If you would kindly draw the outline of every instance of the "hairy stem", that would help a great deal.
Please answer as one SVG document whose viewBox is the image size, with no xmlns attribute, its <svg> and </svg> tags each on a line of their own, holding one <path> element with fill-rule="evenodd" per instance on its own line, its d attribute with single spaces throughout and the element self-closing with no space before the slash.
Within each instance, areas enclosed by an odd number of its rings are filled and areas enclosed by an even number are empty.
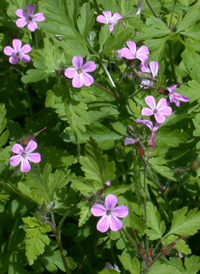
<svg viewBox="0 0 200 274">
<path fill-rule="evenodd" d="M 129 233 L 122 227 L 122 229 L 121 229 L 129 240 L 132 244 L 133 246 L 137 247 L 137 243 L 133 240 Z"/>
<path fill-rule="evenodd" d="M 121 97 L 118 95 L 120 94 L 115 94 L 101 85 L 95 82 L 94 81 L 94 85 L 105 91 L 109 94 L 117 98 Z"/>
<path fill-rule="evenodd" d="M 160 18 L 159 17 L 153 8 L 149 1 L 150 0 L 145 0 L 149 8 L 153 14 L 156 18 Z"/>
<path fill-rule="evenodd" d="M 169 56 L 171 68 L 173 77 L 175 83 L 177 84 L 177 78 L 175 72 L 175 67 L 174 62 L 173 58 L 174 60 L 173 55 L 173 42 L 171 41 L 170 40 L 168 44 L 169 46 Z"/>
</svg>

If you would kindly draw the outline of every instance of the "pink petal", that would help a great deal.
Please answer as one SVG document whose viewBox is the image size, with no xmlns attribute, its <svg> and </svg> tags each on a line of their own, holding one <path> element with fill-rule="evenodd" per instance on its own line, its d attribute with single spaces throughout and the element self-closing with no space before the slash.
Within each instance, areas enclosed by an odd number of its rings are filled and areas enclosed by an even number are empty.
<svg viewBox="0 0 200 274">
<path fill-rule="evenodd" d="M 85 63 L 82 67 L 82 71 L 85 72 L 92 72 L 96 69 L 96 65 L 93 61 L 89 61 Z"/>
<path fill-rule="evenodd" d="M 156 102 L 154 97 L 150 95 L 145 98 L 145 101 L 149 106 L 153 111 L 156 107 Z"/>
<path fill-rule="evenodd" d="M 108 217 L 111 217 L 107 220 L 109 220 L 109 225 L 111 230 L 116 231 L 120 230 L 123 226 L 122 222 L 116 217 L 111 215 Z"/>
<path fill-rule="evenodd" d="M 19 17 L 23 17 L 27 18 L 28 16 L 28 15 L 23 9 L 19 9 L 14 13 Z"/>
<path fill-rule="evenodd" d="M 159 67 L 159 63 L 156 61 L 151 61 L 149 64 L 153 77 L 157 76 L 158 71 Z"/>
<path fill-rule="evenodd" d="M 154 114 L 152 110 L 150 109 L 145 107 L 145 108 L 142 109 L 141 114 L 145 116 L 150 116 Z"/>
<path fill-rule="evenodd" d="M 74 68 L 67 68 L 64 73 L 66 77 L 71 79 L 75 77 L 78 73 L 76 69 Z"/>
<path fill-rule="evenodd" d="M 136 123 L 143 124 L 147 127 L 149 127 L 151 131 L 153 128 L 153 122 L 149 120 L 136 119 L 136 121 L 135 119 Z"/>
<path fill-rule="evenodd" d="M 36 22 L 34 21 L 29 21 L 28 25 L 28 29 L 33 32 L 34 31 L 38 28 L 38 26 Z"/>
<path fill-rule="evenodd" d="M 73 66 L 77 69 L 78 69 L 82 68 L 83 62 L 83 58 L 80 56 L 75 56 L 74 58 L 73 56 L 72 62 Z"/>
<path fill-rule="evenodd" d="M 112 194 L 109 194 L 105 199 L 105 206 L 107 210 L 112 210 L 116 205 L 118 200 L 116 196 Z"/>
<path fill-rule="evenodd" d="M 12 148 L 12 152 L 13 152 L 20 155 L 24 152 L 24 148 L 19 144 L 14 144 Z"/>
<path fill-rule="evenodd" d="M 106 214 L 106 209 L 103 205 L 99 204 L 95 204 L 97 205 L 93 205 L 91 209 L 92 214 L 97 217 L 102 216 Z"/>
<path fill-rule="evenodd" d="M 133 54 L 134 55 L 135 55 L 137 48 L 136 47 L 136 43 L 131 41 L 129 41 L 126 43 L 129 48 Z"/>
<path fill-rule="evenodd" d="M 73 78 L 72 83 L 73 87 L 79 88 L 83 86 L 84 82 L 84 79 L 82 74 L 78 74 Z"/>
<path fill-rule="evenodd" d="M 29 16 L 33 16 L 33 15 L 35 11 L 36 6 L 35 5 L 27 4 L 26 7 L 27 12 Z"/>
<path fill-rule="evenodd" d="M 9 161 L 11 166 L 15 166 L 19 165 L 22 160 L 22 156 L 20 155 L 14 155 L 16 156 L 12 156 Z"/>
<path fill-rule="evenodd" d="M 189 97 L 185 97 L 184 95 L 178 93 L 174 93 L 174 95 L 175 99 L 180 101 L 187 102 L 191 99 Z"/>
<path fill-rule="evenodd" d="M 131 138 L 127 137 L 124 142 L 124 145 L 136 144 L 134 143 L 137 141 Z"/>
<path fill-rule="evenodd" d="M 19 57 L 22 62 L 27 63 L 31 60 L 31 57 L 29 55 L 23 54 L 25 55 L 20 55 Z"/>
<path fill-rule="evenodd" d="M 21 18 L 17 20 L 16 23 L 17 27 L 24 27 L 28 22 L 29 21 L 25 18 Z"/>
<path fill-rule="evenodd" d="M 112 33 L 114 29 L 114 26 L 113 25 L 109 25 L 110 34 L 111 33 Z"/>
<path fill-rule="evenodd" d="M 122 18 L 124 17 L 120 14 L 119 13 L 115 13 L 112 18 L 112 22 L 115 23 L 115 22 L 118 23 L 116 22 Z"/>
<path fill-rule="evenodd" d="M 136 57 L 142 61 L 149 59 L 148 58 L 147 54 L 149 54 L 150 53 L 147 46 L 142 46 L 137 50 Z"/>
<path fill-rule="evenodd" d="M 151 72 L 147 65 L 147 62 L 141 62 L 140 67 L 140 68 L 143 72 L 147 72 L 150 73 Z"/>
<path fill-rule="evenodd" d="M 21 54 L 28 53 L 32 50 L 31 46 L 29 44 L 25 44 L 21 49 L 20 52 Z"/>
<path fill-rule="evenodd" d="M 119 205 L 121 206 L 118 206 L 112 209 L 112 215 L 116 216 L 117 217 L 122 218 L 126 217 L 129 213 L 129 212 L 128 208 L 124 205 Z"/>
<path fill-rule="evenodd" d="M 139 0 L 138 3 L 138 10 L 136 14 L 137 15 L 139 15 L 141 12 L 143 3 L 142 5 L 142 1 Z"/>
<path fill-rule="evenodd" d="M 31 153 L 26 156 L 27 160 L 28 160 L 35 163 L 39 163 L 41 161 L 41 157 L 40 153 Z"/>
<path fill-rule="evenodd" d="M 42 13 L 38 13 L 33 16 L 33 20 L 38 21 L 44 21 L 45 19 L 44 14 Z"/>
<path fill-rule="evenodd" d="M 34 151 L 37 147 L 37 143 L 35 141 L 31 140 L 28 144 L 25 149 L 25 153 L 28 154 Z"/>
<path fill-rule="evenodd" d="M 13 56 L 15 55 L 11 56 L 9 59 L 9 62 L 12 64 L 17 64 L 19 61 L 19 57 L 17 56 Z"/>
<path fill-rule="evenodd" d="M 90 86 L 94 83 L 94 79 L 90 74 L 86 73 L 82 73 L 83 81 L 84 85 L 89 86 Z"/>
<path fill-rule="evenodd" d="M 102 15 L 98 15 L 100 16 L 97 16 L 96 21 L 100 22 L 101 23 L 108 24 L 108 21 L 106 17 Z"/>
<path fill-rule="evenodd" d="M 8 46 L 7 45 L 4 49 L 4 54 L 9 55 L 7 56 L 11 56 L 14 52 L 15 53 L 14 49 L 12 47 Z"/>
<path fill-rule="evenodd" d="M 97 230 L 103 233 L 107 231 L 109 229 L 109 225 L 108 216 L 106 215 L 104 216 L 98 221 L 97 226 Z"/>
<path fill-rule="evenodd" d="M 154 116 L 156 120 L 159 124 L 164 123 L 166 119 L 164 115 L 157 113 L 159 114 L 154 114 Z"/>
<path fill-rule="evenodd" d="M 29 162 L 26 158 L 22 158 L 22 159 L 20 168 L 21 172 L 25 173 L 23 172 L 29 172 L 31 168 L 31 166 Z"/>
<path fill-rule="evenodd" d="M 103 13 L 106 18 L 108 23 L 111 21 L 112 17 L 112 12 L 110 11 L 103 11 Z"/>
<path fill-rule="evenodd" d="M 173 85 L 167 88 L 167 90 L 171 93 L 172 93 L 176 90 L 177 86 L 178 85 Z"/>
<path fill-rule="evenodd" d="M 122 56 L 127 59 L 132 60 L 130 59 L 135 59 L 135 57 L 133 53 L 131 52 L 132 51 L 127 48 L 125 46 L 123 49 L 122 47 L 121 54 Z"/>
<path fill-rule="evenodd" d="M 22 41 L 18 39 L 14 39 L 12 42 L 14 50 L 16 51 L 14 52 L 20 52 L 22 44 Z"/>
</svg>

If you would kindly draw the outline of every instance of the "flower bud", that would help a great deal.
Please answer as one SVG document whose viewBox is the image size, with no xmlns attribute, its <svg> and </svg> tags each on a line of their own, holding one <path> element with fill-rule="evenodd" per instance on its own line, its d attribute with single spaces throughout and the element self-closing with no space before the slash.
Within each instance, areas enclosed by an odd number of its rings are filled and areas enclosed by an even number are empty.
<svg viewBox="0 0 200 274">
<path fill-rule="evenodd" d="M 193 170 L 197 170 L 200 166 L 200 161 L 195 161 L 197 162 L 192 163 L 192 165 L 191 165 Z"/>
<path fill-rule="evenodd" d="M 144 248 L 141 243 L 138 243 L 137 246 L 139 255 L 142 256 L 143 256 L 147 253 L 146 252 Z"/>
<path fill-rule="evenodd" d="M 144 154 L 144 150 L 142 146 L 139 141 L 136 142 L 137 150 L 137 155 L 139 156 L 143 156 Z"/>
<path fill-rule="evenodd" d="M 28 141 L 30 141 L 35 138 L 38 134 L 46 129 L 46 127 L 36 133 L 33 134 L 26 137 L 22 139 L 22 145 L 25 146 L 30 142 Z"/>
<path fill-rule="evenodd" d="M 159 87 L 157 91 L 159 92 L 157 93 L 164 95 L 168 95 L 169 93 L 170 92 L 166 89 L 162 87 Z"/>
</svg>

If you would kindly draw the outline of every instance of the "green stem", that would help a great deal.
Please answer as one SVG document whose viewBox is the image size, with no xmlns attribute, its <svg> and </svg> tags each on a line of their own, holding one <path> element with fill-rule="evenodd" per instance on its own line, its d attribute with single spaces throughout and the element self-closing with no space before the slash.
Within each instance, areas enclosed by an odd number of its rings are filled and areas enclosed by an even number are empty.
<svg viewBox="0 0 200 274">
<path fill-rule="evenodd" d="M 29 108 L 29 110 L 30 117 L 33 121 L 33 116 L 31 102 L 29 93 L 28 88 L 26 84 L 24 84 L 26 92 L 27 99 Z"/>
<path fill-rule="evenodd" d="M 119 94 L 115 94 L 101 85 L 95 82 L 93 84 L 101 89 L 105 91 L 109 94 L 117 98 L 120 98 Z"/>
<path fill-rule="evenodd" d="M 137 247 L 137 243 L 133 240 L 129 233 L 122 227 L 122 229 L 121 229 L 127 237 L 129 240 L 133 245 L 133 246 Z"/>
<path fill-rule="evenodd" d="M 150 0 L 145 0 L 149 8 L 153 14 L 156 18 L 160 18 L 159 17 L 151 5 L 149 1 Z"/>
<path fill-rule="evenodd" d="M 96 10 L 98 14 L 98 15 L 102 13 L 101 12 L 99 8 L 98 4 L 96 0 L 93 0 L 93 2 L 95 6 Z"/>
<path fill-rule="evenodd" d="M 110 81 L 113 87 L 116 88 L 116 86 L 109 72 L 104 64 L 101 60 L 100 58 L 101 64 L 102 66 Z"/>
<path fill-rule="evenodd" d="M 171 68 L 173 77 L 175 83 L 177 83 L 177 78 L 175 72 L 175 67 L 173 57 L 173 45 L 172 41 L 169 41 L 168 45 L 169 43 L 169 56 Z"/>
<path fill-rule="evenodd" d="M 61 256 L 66 272 L 66 274 L 71 274 L 70 270 L 68 266 L 64 252 L 64 250 L 62 244 L 61 239 L 59 235 L 55 235 L 59 248 L 59 249 Z"/>
<path fill-rule="evenodd" d="M 169 27 L 171 30 L 172 24 L 173 16 L 175 8 L 175 7 L 177 0 L 174 0 L 174 3 L 172 12 L 170 18 Z"/>
</svg>

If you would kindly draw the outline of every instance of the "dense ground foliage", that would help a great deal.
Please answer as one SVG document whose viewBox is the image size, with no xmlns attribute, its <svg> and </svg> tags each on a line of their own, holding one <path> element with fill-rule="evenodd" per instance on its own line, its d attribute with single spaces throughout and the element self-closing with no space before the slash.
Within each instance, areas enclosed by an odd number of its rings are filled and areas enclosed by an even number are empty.
<svg viewBox="0 0 200 274">
<path fill-rule="evenodd" d="M 199 139 L 200 133 L 200 0 L 45 0 L 2 0 L 0 7 L 0 54 L 1 62 L 0 75 L 1 79 L 0 94 L 0 273 L 16 274 L 41 273 L 102 273 L 161 274 L 200 273 L 199 241 L 200 219 L 200 143 Z"/>
</svg>

